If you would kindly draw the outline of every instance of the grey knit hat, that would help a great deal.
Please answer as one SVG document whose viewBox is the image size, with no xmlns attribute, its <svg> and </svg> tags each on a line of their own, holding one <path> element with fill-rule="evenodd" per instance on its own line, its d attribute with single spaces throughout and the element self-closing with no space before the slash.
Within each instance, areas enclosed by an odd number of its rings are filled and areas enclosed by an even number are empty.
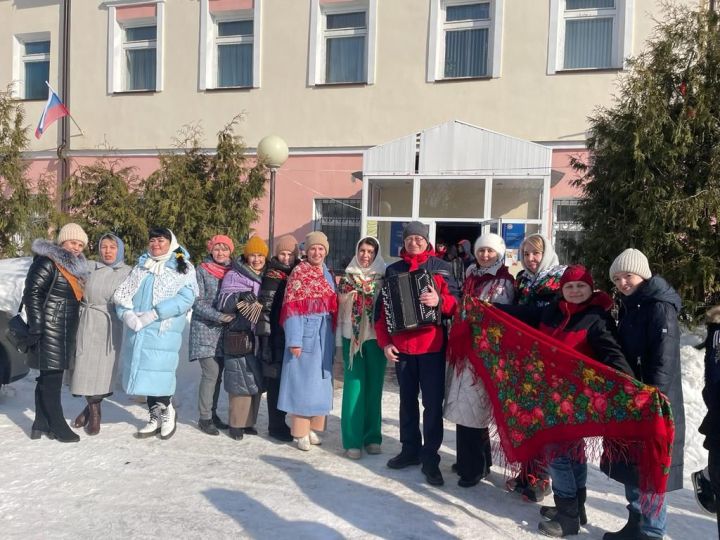
<svg viewBox="0 0 720 540">
<path fill-rule="evenodd" d="M 609 276 L 612 281 L 615 274 L 625 272 L 635 274 L 646 280 L 650 279 L 652 276 L 647 257 L 640 251 L 629 247 L 616 257 L 611 266 L 609 272 Z"/>
<path fill-rule="evenodd" d="M 427 241 L 429 242 L 429 231 L 428 226 L 418 221 L 412 221 L 405 226 L 403 230 L 403 242 L 407 237 L 415 235 L 423 237 Z"/>
</svg>

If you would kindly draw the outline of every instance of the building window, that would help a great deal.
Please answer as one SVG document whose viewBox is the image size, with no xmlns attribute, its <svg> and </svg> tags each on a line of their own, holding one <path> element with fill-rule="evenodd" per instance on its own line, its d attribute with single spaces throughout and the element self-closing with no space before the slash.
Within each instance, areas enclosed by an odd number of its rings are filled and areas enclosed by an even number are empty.
<svg viewBox="0 0 720 540">
<path fill-rule="evenodd" d="M 325 262 L 330 269 L 334 271 L 337 275 L 341 275 L 355 254 L 356 243 L 360 237 L 361 221 L 361 211 L 362 203 L 361 199 L 332 199 L 322 198 L 315 200 L 315 211 L 314 228 L 325 233 L 328 239 L 331 249 Z"/>
<path fill-rule="evenodd" d="M 48 88 L 45 82 L 50 80 L 50 32 L 34 32 L 36 33 L 19 34 L 12 37 L 12 55 L 11 80 L 16 82 L 12 88 L 12 94 L 15 99 L 38 100 L 45 100 L 48 95 Z"/>
<path fill-rule="evenodd" d="M 128 27 L 123 29 L 124 36 L 123 40 L 124 74 L 124 81 L 123 90 L 132 91 L 155 90 L 156 86 L 157 54 L 157 27 L 153 25 L 146 26 Z"/>
<path fill-rule="evenodd" d="M 129 4 L 110 0 L 106 4 L 108 8 L 109 25 L 108 46 L 108 93 L 143 91 L 161 91 L 163 82 L 163 40 L 164 2 L 160 0 Z"/>
<path fill-rule="evenodd" d="M 217 30 L 216 45 L 217 69 L 217 87 L 247 87 L 252 86 L 253 60 L 253 20 L 242 20 L 240 21 L 218 21 L 216 25 Z"/>
<path fill-rule="evenodd" d="M 631 53 L 634 0 L 551 0 L 550 39 L 548 72 L 553 73 L 560 70 L 574 70 L 622 68 L 626 57 Z"/>
<path fill-rule="evenodd" d="M 50 52 L 50 41 L 27 41 L 22 44 L 23 52 L 22 58 L 23 72 L 24 99 L 35 100 L 46 99 L 48 95 L 48 88 L 45 82 L 49 80 Z"/>
<path fill-rule="evenodd" d="M 583 229 L 578 220 L 579 201 L 576 199 L 557 199 L 553 201 L 553 244 L 560 261 L 564 264 L 572 264 L 576 259 L 577 247 L 582 240 L 583 234 Z"/>
<path fill-rule="evenodd" d="M 260 84 L 261 9 L 261 1 L 228 3 L 209 0 L 201 0 L 200 71 L 199 89 L 203 90 L 222 88 L 258 88 Z M 238 9 L 228 10 L 228 6 Z"/>
<path fill-rule="evenodd" d="M 478 2 L 468 2 L 468 0 L 432 0 L 431 4 L 428 69 L 428 82 L 445 79 L 484 77 L 500 77 L 501 42 L 503 0 L 489 0 Z"/>
<path fill-rule="evenodd" d="M 311 34 L 309 76 L 310 84 L 372 84 L 374 80 L 375 33 L 374 29 L 377 0 L 336 2 L 329 2 L 321 0 L 312 0 L 311 23 L 313 30 Z"/>
</svg>

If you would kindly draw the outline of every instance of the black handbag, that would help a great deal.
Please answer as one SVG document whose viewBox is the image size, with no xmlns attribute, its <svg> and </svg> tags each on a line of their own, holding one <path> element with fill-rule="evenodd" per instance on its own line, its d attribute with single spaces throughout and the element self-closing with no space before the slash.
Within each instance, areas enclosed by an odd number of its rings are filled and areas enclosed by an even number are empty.
<svg viewBox="0 0 720 540">
<path fill-rule="evenodd" d="M 245 356 L 254 352 L 254 336 L 251 332 L 245 331 L 232 331 L 226 328 L 223 332 L 223 351 L 226 356 Z"/>
<path fill-rule="evenodd" d="M 29 327 L 21 315 L 23 307 L 22 301 L 16 315 L 9 319 L 6 331 L 6 335 L 8 340 L 17 351 L 21 353 L 27 353 L 29 348 L 28 344 L 29 336 Z"/>
</svg>

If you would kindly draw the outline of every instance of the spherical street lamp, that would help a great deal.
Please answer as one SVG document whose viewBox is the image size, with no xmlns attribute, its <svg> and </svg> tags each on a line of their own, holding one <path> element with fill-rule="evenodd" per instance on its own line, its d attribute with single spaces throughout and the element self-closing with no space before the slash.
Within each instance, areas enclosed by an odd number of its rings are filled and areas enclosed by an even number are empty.
<svg viewBox="0 0 720 540">
<path fill-rule="evenodd" d="M 269 247 L 270 257 L 273 253 L 274 231 L 275 191 L 275 182 L 277 169 L 281 167 L 287 159 L 289 154 L 287 143 L 280 137 L 276 135 L 270 135 L 263 138 L 259 143 L 257 149 L 258 158 L 270 168 L 270 197 L 269 220 Z"/>
</svg>

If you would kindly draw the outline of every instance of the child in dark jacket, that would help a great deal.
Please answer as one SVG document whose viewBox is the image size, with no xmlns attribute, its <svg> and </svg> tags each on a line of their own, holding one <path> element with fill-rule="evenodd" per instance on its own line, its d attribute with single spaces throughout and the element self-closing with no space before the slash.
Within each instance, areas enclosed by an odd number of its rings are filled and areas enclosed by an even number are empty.
<svg viewBox="0 0 720 540">
<path fill-rule="evenodd" d="M 542 308 L 526 306 L 496 306 L 582 353 L 592 358 L 627 374 L 633 374 L 623 354 L 615 333 L 615 324 L 609 312 L 613 304 L 612 299 L 603 291 L 594 291 L 594 283 L 588 270 L 582 265 L 572 265 L 565 270 L 560 281 L 562 297 Z M 550 520 L 539 523 L 539 530 L 547 536 L 562 537 L 579 533 L 579 525 L 587 522 L 584 504 L 586 497 L 587 464 L 584 458 L 584 444 L 581 439 L 576 444 L 552 449 L 554 456 L 548 465 L 556 507 L 543 506 L 540 511 L 541 515 Z"/>
</svg>

